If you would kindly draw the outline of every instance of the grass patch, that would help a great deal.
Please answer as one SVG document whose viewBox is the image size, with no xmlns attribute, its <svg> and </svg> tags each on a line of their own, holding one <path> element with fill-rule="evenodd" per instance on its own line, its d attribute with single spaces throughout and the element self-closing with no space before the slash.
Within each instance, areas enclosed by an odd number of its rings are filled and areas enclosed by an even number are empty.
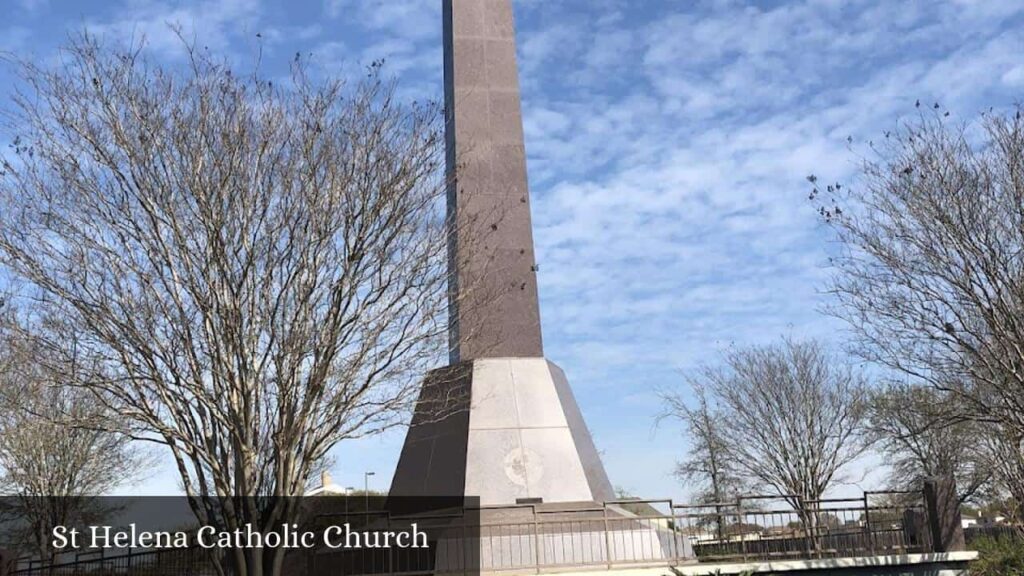
<svg viewBox="0 0 1024 576">
<path fill-rule="evenodd" d="M 1024 576 L 1024 539 L 1007 536 L 1000 536 L 996 537 L 986 536 L 975 539 L 970 546 L 979 552 L 979 559 L 971 564 L 969 573 L 973 576 Z"/>
</svg>

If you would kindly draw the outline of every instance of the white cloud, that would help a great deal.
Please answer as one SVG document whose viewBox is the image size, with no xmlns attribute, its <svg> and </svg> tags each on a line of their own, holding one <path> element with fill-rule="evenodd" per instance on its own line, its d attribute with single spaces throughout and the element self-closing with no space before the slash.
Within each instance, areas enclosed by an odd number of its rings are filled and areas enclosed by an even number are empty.
<svg viewBox="0 0 1024 576">
<path fill-rule="evenodd" d="M 0 34 L 0 54 L 5 53 L 21 53 L 27 48 L 28 42 L 32 35 L 31 29 L 21 26 L 11 26 L 4 29 Z"/>
<path fill-rule="evenodd" d="M 615 481 L 648 496 L 666 496 L 676 483 L 669 475 L 679 444 L 649 437 L 656 404 L 648 397 L 651 387 L 679 382 L 681 373 L 733 343 L 765 342 L 785 333 L 841 341 L 840 324 L 818 314 L 829 249 L 806 197 L 808 172 L 846 181 L 854 175 L 856 158 L 847 150 L 847 136 L 859 147 L 914 112 L 913 101 L 940 102 L 959 117 L 1017 101 L 1024 74 L 1020 60 L 1022 5 L 1009 1 L 886 2 L 819 0 L 753 4 L 729 0 L 697 2 L 631 2 L 624 0 L 516 0 L 526 128 L 547 353 L 566 370 Z M 213 47 L 240 50 L 263 25 L 267 42 L 309 41 L 317 63 L 353 72 L 372 59 L 385 58 L 408 96 L 440 97 L 440 2 L 436 0 L 326 0 L 321 14 L 331 21 L 266 23 L 265 7 L 256 0 L 130 1 L 117 11 L 115 22 L 96 22 L 112 34 L 147 34 L 154 49 L 170 53 L 180 48 L 165 23 L 175 21 Z M 346 453 L 387 476 L 401 435 L 386 439 L 387 456 L 370 465 L 381 444 L 357 446 Z M 339 470 L 355 482 L 361 471 Z M 26 40 L 14 30 L 7 42 Z"/>
<path fill-rule="evenodd" d="M 195 41 L 199 47 L 208 47 L 219 52 L 225 52 L 230 46 L 248 51 L 254 51 L 256 34 L 261 32 L 258 23 L 262 12 L 259 0 L 208 0 L 190 3 L 172 3 L 159 0 L 129 0 L 117 13 L 116 19 L 109 21 L 91 21 L 86 24 L 93 32 L 118 41 L 137 42 L 144 39 L 148 49 L 161 56 L 171 58 L 181 58 L 185 56 L 182 43 L 174 29 L 179 28 L 185 41 Z"/>
<path fill-rule="evenodd" d="M 791 334 L 820 337 L 836 345 L 842 342 L 841 324 L 819 314 L 826 277 L 827 242 L 808 203 L 805 176 L 813 172 L 848 181 L 855 172 L 856 157 L 847 150 L 848 135 L 856 144 L 880 136 L 903 116 L 914 114 L 914 100 L 939 101 L 967 117 L 986 106 L 1013 103 L 1023 74 L 1019 66 L 1020 28 L 1003 24 L 1008 8 L 981 11 L 977 5 L 792 2 L 771 9 L 721 2 L 703 8 L 662 4 L 640 22 L 621 23 L 619 14 L 607 18 L 621 26 L 630 46 L 620 45 L 615 34 L 601 36 L 600 13 L 522 31 L 528 143 L 548 354 L 564 365 L 577 390 L 595 409 L 616 404 L 620 395 L 641 393 L 655 383 L 668 384 L 728 343 L 756 343 Z M 637 407 L 634 424 L 598 417 L 589 421 L 600 437 L 635 436 L 634 427 L 649 425 L 654 411 Z M 652 472 L 617 446 L 609 452 L 635 465 L 613 465 L 621 483 L 643 486 Z M 653 443 L 645 450 L 667 470 L 678 449 Z"/>
<path fill-rule="evenodd" d="M 1003 74 L 1001 78 L 1001 81 L 1008 86 L 1018 88 L 1024 86 L 1024 66 L 1019 65 L 1012 68 Z"/>
<path fill-rule="evenodd" d="M 40 12 L 48 8 L 50 3 L 49 0 L 17 0 L 17 4 L 25 11 L 31 13 L 35 13 Z"/>
<path fill-rule="evenodd" d="M 439 36 L 441 1 L 407 0 L 327 0 L 325 7 L 326 12 L 329 17 L 351 22 L 358 22 L 370 30 L 392 34 L 407 40 L 420 40 Z"/>
</svg>

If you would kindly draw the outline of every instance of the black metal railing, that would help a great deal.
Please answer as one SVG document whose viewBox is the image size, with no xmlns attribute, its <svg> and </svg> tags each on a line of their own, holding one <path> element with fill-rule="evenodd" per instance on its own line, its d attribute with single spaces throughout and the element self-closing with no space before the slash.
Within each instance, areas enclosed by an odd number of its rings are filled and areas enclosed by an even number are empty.
<svg viewBox="0 0 1024 576">
<path fill-rule="evenodd" d="M 697 559 L 704 562 L 742 560 L 811 559 L 922 552 L 932 550 L 926 523 L 926 512 L 922 496 L 917 492 L 874 492 L 864 494 L 861 498 L 808 500 L 795 496 L 760 496 L 740 498 L 735 502 L 675 507 L 680 529 L 686 533 Z"/>
<path fill-rule="evenodd" d="M 1018 526 L 1002 524 L 991 524 L 993 525 L 976 526 L 970 526 L 964 529 L 966 543 L 969 545 L 982 538 L 1003 539 L 1020 542 L 1024 545 L 1024 528 Z"/>
<path fill-rule="evenodd" d="M 900 554 L 932 551 L 922 492 L 869 492 L 858 498 L 808 500 L 795 496 L 748 496 L 729 502 L 694 505 L 675 504 L 670 500 L 622 500 L 568 509 L 541 504 L 474 508 L 470 526 L 467 515 L 416 516 L 417 523 L 434 526 L 430 554 L 413 557 L 399 552 L 380 552 L 367 556 L 345 558 L 343 554 L 314 555 L 302 574 L 329 574 L 327 560 L 346 562 L 344 574 L 406 574 L 529 571 L 595 566 L 614 567 L 791 559 L 815 559 Z M 103 557 L 85 557 L 51 566 L 23 563 L 11 574 L 22 576 L 138 575 L 143 576 L 205 576 L 214 572 L 206 550 L 176 549 Z M 389 529 L 410 522 L 407 518 L 362 513 L 360 522 L 368 528 Z"/>
<path fill-rule="evenodd" d="M 214 576 L 216 573 L 206 550 L 196 548 L 178 549 L 150 550 L 141 552 L 133 551 L 111 555 L 107 555 L 96 553 L 79 555 L 75 558 L 48 565 L 26 559 L 20 560 L 11 574 L 29 576 L 122 576 L 126 575 L 139 576 Z"/>
</svg>

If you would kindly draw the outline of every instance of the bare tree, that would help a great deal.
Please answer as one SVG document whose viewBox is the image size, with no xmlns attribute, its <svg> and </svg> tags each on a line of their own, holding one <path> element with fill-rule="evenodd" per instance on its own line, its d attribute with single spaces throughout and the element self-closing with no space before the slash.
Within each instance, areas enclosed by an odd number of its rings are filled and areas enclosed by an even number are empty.
<svg viewBox="0 0 1024 576">
<path fill-rule="evenodd" d="M 997 424 L 1001 434 L 1024 435 L 1024 179 L 1024 121 L 1019 108 L 1007 114 L 988 113 L 979 124 L 951 125 L 942 114 L 926 115 L 893 131 L 865 162 L 857 186 L 817 185 L 812 195 L 839 242 L 840 252 L 832 259 L 836 271 L 832 288 L 838 303 L 831 311 L 849 322 L 857 337 L 857 353 L 949 395 L 964 417 Z"/>
<path fill-rule="evenodd" d="M 704 367 L 691 381 L 699 397 L 713 401 L 714 445 L 722 450 L 729 467 L 753 484 L 766 487 L 792 505 L 805 523 L 814 523 L 813 501 L 820 499 L 839 480 L 841 471 L 863 453 L 867 446 L 862 433 L 866 411 L 866 387 L 864 377 L 852 367 L 841 363 L 827 354 L 819 344 L 786 339 L 775 345 L 728 350 L 721 365 Z M 711 463 L 706 461 L 698 467 L 709 468 Z"/>
<path fill-rule="evenodd" d="M 691 485 L 697 484 L 696 500 L 702 503 L 723 503 L 740 495 L 745 484 L 729 455 L 728 446 L 722 434 L 720 416 L 709 404 L 705 389 L 696 383 L 687 392 L 667 391 L 660 394 L 665 409 L 658 419 L 675 419 L 681 422 L 690 441 L 690 449 L 686 457 L 677 464 L 676 473 L 681 480 Z M 696 406 L 691 406 L 689 400 L 695 396 Z"/>
<path fill-rule="evenodd" d="M 953 476 L 956 480 L 959 498 L 962 504 L 982 496 L 993 475 L 990 458 L 984 450 L 978 423 L 960 417 L 944 396 L 933 388 L 904 384 L 892 384 L 872 394 L 869 414 L 870 432 L 889 464 L 891 481 L 897 489 L 919 490 L 927 478 Z"/>
<path fill-rule="evenodd" d="M 446 355 L 447 263 L 448 233 L 444 213 L 443 141 L 437 106 L 400 104 L 375 67 L 359 84 L 311 79 L 298 58 L 288 87 L 262 78 L 258 72 L 238 74 L 206 52 L 187 47 L 189 65 L 185 71 L 154 65 L 138 50 L 111 49 L 86 36 L 70 44 L 55 70 L 24 62 L 19 69 L 26 89 L 14 98 L 18 110 L 7 124 L 19 134 L 0 181 L 0 263 L 29 286 L 36 305 L 83 336 L 78 352 L 100 369 L 72 381 L 137 426 L 136 438 L 167 446 L 200 521 L 211 524 L 219 513 L 228 530 L 247 525 L 270 531 L 296 514 L 294 496 L 301 494 L 318 462 L 340 441 L 378 433 L 405 421 L 423 373 Z M 279 574 L 284 552 L 255 549 L 235 552 L 238 575 Z M 55 332 L 33 335 L 53 350 L 62 350 Z"/>
<path fill-rule="evenodd" d="M 708 521 L 702 523 L 712 525 L 721 539 L 725 528 L 721 505 L 733 502 L 742 494 L 747 485 L 742 472 L 731 457 L 729 447 L 723 435 L 721 417 L 709 404 L 705 389 L 697 382 L 684 391 L 667 390 L 660 393 L 664 409 L 657 421 L 668 419 L 680 421 L 689 440 L 689 452 L 676 466 L 676 476 L 691 489 L 695 489 L 695 503 L 714 507 L 714 514 L 707 517 Z M 696 399 L 696 406 L 691 405 L 691 399 Z"/>
<path fill-rule="evenodd" d="M 50 544 L 52 528 L 59 525 L 73 526 L 103 513 L 103 505 L 94 498 L 130 481 L 140 472 L 145 458 L 126 435 L 111 431 L 114 419 L 107 409 L 86 391 L 61 385 L 57 374 L 36 361 L 45 351 L 34 348 L 31 343 L 11 337 L 10 332 L 0 330 L 0 477 L 0 514 L 9 517 L 2 525 L 14 531 L 7 537 L 33 545 L 31 551 L 44 561 L 54 559 L 55 552 Z M 77 367 L 71 366 L 66 369 L 73 372 Z"/>
<path fill-rule="evenodd" d="M 993 473 L 992 489 L 989 495 L 989 502 L 1011 502 L 1012 506 L 1007 506 L 1003 513 L 1018 523 L 1024 520 L 1024 508 L 1021 504 L 1024 500 L 1024 438 L 1018 432 L 995 425 L 989 427 L 976 439 L 987 459 L 987 464 Z"/>
</svg>

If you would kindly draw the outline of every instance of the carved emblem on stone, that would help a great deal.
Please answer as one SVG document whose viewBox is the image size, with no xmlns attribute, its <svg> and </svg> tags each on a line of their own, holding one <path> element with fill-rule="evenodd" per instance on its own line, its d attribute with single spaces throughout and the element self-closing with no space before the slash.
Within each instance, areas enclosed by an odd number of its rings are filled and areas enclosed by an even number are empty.
<svg viewBox="0 0 1024 576">
<path fill-rule="evenodd" d="M 518 486 L 525 488 L 528 486 L 528 479 L 538 480 L 543 474 L 543 469 L 538 456 L 531 451 L 520 448 L 515 448 L 508 453 L 504 460 L 504 467 L 505 473 L 509 480 Z"/>
</svg>

